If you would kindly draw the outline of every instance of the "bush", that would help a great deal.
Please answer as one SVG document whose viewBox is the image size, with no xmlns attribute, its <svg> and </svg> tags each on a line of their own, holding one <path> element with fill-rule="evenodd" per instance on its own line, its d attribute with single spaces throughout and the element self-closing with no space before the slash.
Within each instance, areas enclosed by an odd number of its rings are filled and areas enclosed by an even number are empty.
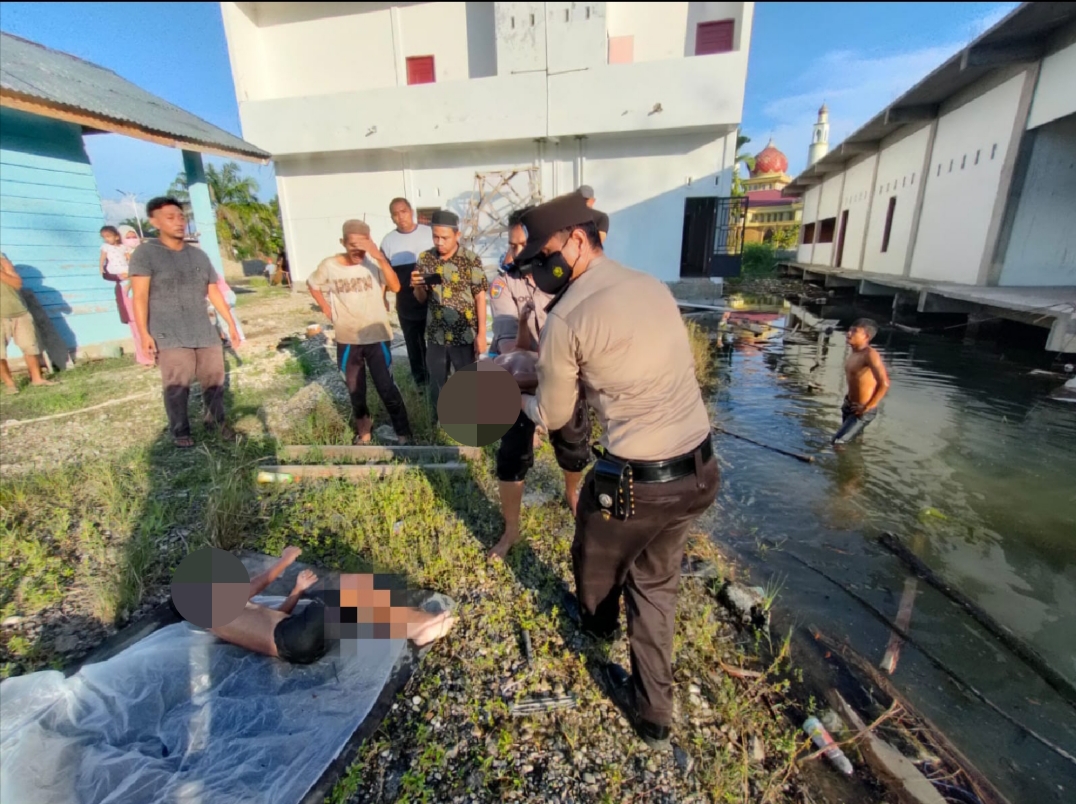
<svg viewBox="0 0 1076 804">
<path fill-rule="evenodd" d="M 752 243 L 744 245 L 742 253 L 742 268 L 741 275 L 745 278 L 755 278 L 771 276 L 776 273 L 776 258 L 774 246 L 768 243 Z"/>
</svg>

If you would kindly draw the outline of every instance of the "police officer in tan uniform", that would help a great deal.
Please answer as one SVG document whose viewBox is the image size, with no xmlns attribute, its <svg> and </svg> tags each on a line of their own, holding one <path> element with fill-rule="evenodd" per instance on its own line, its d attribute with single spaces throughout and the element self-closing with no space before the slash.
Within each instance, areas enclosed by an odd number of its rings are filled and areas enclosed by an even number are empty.
<svg viewBox="0 0 1076 804">
<path fill-rule="evenodd" d="M 546 309 L 553 296 L 538 288 L 529 273 L 514 262 L 514 257 L 525 247 L 526 237 L 520 224 L 521 218 L 530 208 L 515 212 L 509 219 L 509 250 L 502 262 L 501 274 L 490 284 L 490 302 L 493 315 L 493 336 L 490 353 L 500 355 L 521 351 L 538 352 L 540 332 L 546 320 Z M 533 466 L 537 439 L 535 423 L 521 410 L 514 426 L 502 437 L 497 451 L 495 467 L 505 528 L 500 539 L 488 554 L 490 558 L 503 559 L 520 538 L 520 515 L 525 477 Z M 576 509 L 582 472 L 590 461 L 590 420 L 585 399 L 581 397 L 571 418 L 565 426 L 550 433 L 550 440 L 556 460 L 564 475 L 566 499 L 573 513 Z"/>
<path fill-rule="evenodd" d="M 530 262 L 537 287 L 554 295 L 540 339 L 537 393 L 524 396 L 522 406 L 528 417 L 553 431 L 571 419 L 581 385 L 603 428 L 598 461 L 586 475 L 577 508 L 572 555 L 581 627 L 599 638 L 614 638 L 618 629 L 621 594 L 626 597 L 632 676 L 614 664 L 601 667 L 601 676 L 614 700 L 628 713 L 639 736 L 652 748 L 668 748 L 673 705 L 672 651 L 681 561 L 691 524 L 714 503 L 720 477 L 712 449 L 709 418 L 696 377 L 687 332 L 669 289 L 654 277 L 623 266 L 603 255 L 595 213 L 576 192 L 537 206 L 522 219 L 528 242 L 516 261 Z"/>
</svg>

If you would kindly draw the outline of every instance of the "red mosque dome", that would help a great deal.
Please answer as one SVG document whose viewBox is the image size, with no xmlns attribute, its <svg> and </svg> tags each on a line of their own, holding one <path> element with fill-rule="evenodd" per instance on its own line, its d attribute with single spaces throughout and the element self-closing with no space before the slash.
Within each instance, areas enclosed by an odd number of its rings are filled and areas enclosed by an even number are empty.
<svg viewBox="0 0 1076 804">
<path fill-rule="evenodd" d="M 766 147 L 755 156 L 755 169 L 751 172 L 751 176 L 779 173 L 786 173 L 788 168 L 788 161 L 785 155 L 775 147 L 772 138 Z"/>
</svg>

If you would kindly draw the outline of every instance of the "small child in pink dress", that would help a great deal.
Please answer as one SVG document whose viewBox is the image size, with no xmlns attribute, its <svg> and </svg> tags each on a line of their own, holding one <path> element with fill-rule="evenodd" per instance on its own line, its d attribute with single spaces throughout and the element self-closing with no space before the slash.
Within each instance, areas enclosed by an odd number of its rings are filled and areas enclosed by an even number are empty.
<svg viewBox="0 0 1076 804">
<path fill-rule="evenodd" d="M 122 243 L 119 230 L 112 226 L 103 226 L 100 231 L 103 241 L 100 257 L 100 269 L 103 278 L 116 283 L 115 290 L 118 311 L 122 323 L 128 324 L 135 346 L 137 362 L 146 367 L 155 366 L 154 358 L 142 348 L 142 341 L 134 315 L 133 304 L 130 293 L 130 282 L 128 276 L 128 260 L 131 250 Z"/>
</svg>

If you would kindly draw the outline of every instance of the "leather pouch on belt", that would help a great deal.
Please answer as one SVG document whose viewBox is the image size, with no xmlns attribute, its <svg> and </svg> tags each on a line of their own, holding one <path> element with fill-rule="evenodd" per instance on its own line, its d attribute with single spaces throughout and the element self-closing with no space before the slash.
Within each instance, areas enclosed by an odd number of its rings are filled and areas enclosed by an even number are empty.
<svg viewBox="0 0 1076 804">
<path fill-rule="evenodd" d="M 633 479 L 630 465 L 616 462 L 603 457 L 597 460 L 593 468 L 596 497 L 604 519 L 614 518 L 623 521 L 634 515 Z"/>
</svg>

